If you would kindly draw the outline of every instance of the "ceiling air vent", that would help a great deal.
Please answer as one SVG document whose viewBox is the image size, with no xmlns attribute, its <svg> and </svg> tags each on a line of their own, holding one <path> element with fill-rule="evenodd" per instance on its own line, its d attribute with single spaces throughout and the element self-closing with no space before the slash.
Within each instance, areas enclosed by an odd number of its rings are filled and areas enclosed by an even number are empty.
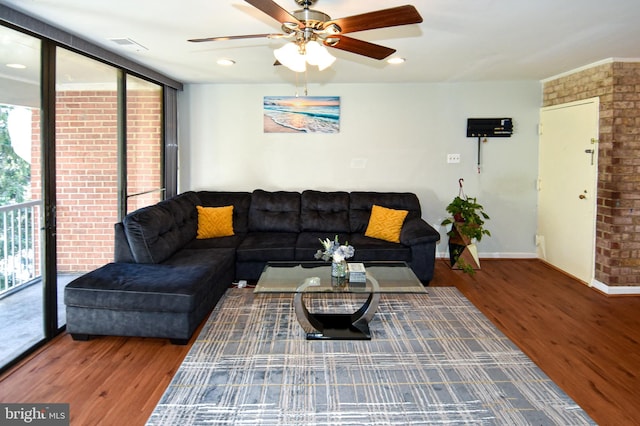
<svg viewBox="0 0 640 426">
<path fill-rule="evenodd" d="M 140 44 L 129 38 L 110 38 L 109 40 L 115 43 L 121 47 L 129 50 L 136 51 L 148 50 L 148 49 Z"/>
</svg>

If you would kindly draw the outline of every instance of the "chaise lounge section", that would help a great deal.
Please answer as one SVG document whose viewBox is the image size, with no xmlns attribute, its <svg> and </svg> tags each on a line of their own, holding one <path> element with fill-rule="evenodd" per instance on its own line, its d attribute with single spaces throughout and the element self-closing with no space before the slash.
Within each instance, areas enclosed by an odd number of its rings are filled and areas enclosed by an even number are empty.
<svg viewBox="0 0 640 426">
<path fill-rule="evenodd" d="M 422 219 L 419 201 L 415 194 L 390 192 L 327 192 L 311 190 L 301 192 L 256 190 L 252 192 L 191 191 L 131 213 L 115 226 L 115 261 L 77 279 L 65 287 L 65 302 L 67 306 L 67 329 L 74 339 L 85 340 L 94 335 L 116 335 L 169 338 L 174 343 L 186 343 L 199 323 L 205 318 L 234 280 L 257 280 L 267 261 L 294 261 L 311 260 L 320 246 L 319 239 L 338 237 L 341 242 L 347 241 L 356 248 L 353 261 L 393 260 L 406 262 L 426 286 L 433 276 L 436 245 L 440 237 L 437 231 Z M 371 236 L 372 210 L 375 206 L 389 212 L 402 212 L 404 219 L 399 224 L 397 242 Z M 228 227 L 232 227 L 231 232 L 210 238 L 198 238 L 206 208 L 217 214 L 219 207 L 230 213 Z M 386 219 L 377 226 L 384 228 Z"/>
</svg>

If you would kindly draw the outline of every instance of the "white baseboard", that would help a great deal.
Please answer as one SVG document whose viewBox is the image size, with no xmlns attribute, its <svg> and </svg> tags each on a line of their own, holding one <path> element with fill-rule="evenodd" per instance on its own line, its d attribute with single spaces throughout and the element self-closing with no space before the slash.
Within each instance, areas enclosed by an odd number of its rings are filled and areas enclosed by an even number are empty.
<svg viewBox="0 0 640 426">
<path fill-rule="evenodd" d="M 486 259 L 533 259 L 538 258 L 537 253 L 517 252 L 479 252 L 479 258 L 481 259 L 485 258 Z M 449 254 L 448 250 L 444 251 L 436 251 L 436 258 L 442 258 L 447 259 L 449 258 Z"/>
<path fill-rule="evenodd" d="M 599 281 L 594 279 L 590 286 L 608 295 L 640 295 L 640 286 L 610 286 L 603 283 Z"/>
<path fill-rule="evenodd" d="M 503 253 L 505 252 L 482 253 L 482 252 L 478 254 L 480 258 L 495 259 L 533 259 L 538 258 L 537 253 L 516 252 Z"/>
</svg>

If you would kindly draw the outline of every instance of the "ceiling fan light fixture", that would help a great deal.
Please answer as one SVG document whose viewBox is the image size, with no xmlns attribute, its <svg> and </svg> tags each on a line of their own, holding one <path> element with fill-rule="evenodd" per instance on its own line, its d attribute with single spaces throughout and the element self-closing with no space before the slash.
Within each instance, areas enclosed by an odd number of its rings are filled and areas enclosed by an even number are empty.
<svg viewBox="0 0 640 426">
<path fill-rule="evenodd" d="M 263 38 L 290 38 L 292 42 L 274 51 L 277 66 L 281 64 L 296 72 L 306 71 L 306 63 L 317 65 L 321 71 L 332 65 L 335 59 L 325 48 L 332 47 L 344 51 L 378 60 L 388 59 L 396 50 L 360 39 L 347 36 L 345 34 L 397 26 L 419 24 L 424 20 L 414 6 L 408 5 L 392 7 L 333 20 L 325 13 L 311 8 L 318 0 L 294 0 L 302 9 L 291 12 L 284 9 L 273 0 L 244 0 L 249 4 L 280 23 L 284 34 L 252 34 L 223 37 L 212 37 L 187 40 L 191 42 L 218 41 L 236 39 Z M 132 42 L 126 38 L 125 42 Z"/>
<path fill-rule="evenodd" d="M 311 65 L 318 66 L 319 70 L 321 71 L 329 67 L 335 62 L 336 58 L 328 52 L 326 48 L 316 41 L 310 41 L 306 43 L 306 61 Z"/>
<path fill-rule="evenodd" d="M 277 60 L 283 65 L 295 72 L 302 72 L 306 71 L 306 60 L 305 56 L 300 53 L 298 45 L 290 41 L 280 48 L 274 50 L 274 55 Z"/>
<path fill-rule="evenodd" d="M 290 42 L 279 48 L 274 50 L 274 57 L 283 65 L 295 72 L 302 72 L 306 71 L 306 63 L 316 66 L 322 71 L 332 65 L 336 59 L 333 55 L 331 55 L 325 47 L 316 41 L 310 41 L 306 42 L 297 42 L 299 43 Z"/>
</svg>

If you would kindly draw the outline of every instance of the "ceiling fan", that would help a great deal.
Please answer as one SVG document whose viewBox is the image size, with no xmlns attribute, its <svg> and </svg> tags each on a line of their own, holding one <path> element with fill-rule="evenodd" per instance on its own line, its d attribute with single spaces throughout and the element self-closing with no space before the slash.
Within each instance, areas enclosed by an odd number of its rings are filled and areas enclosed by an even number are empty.
<svg viewBox="0 0 640 426">
<path fill-rule="evenodd" d="M 424 21 L 413 5 L 407 5 L 380 10 L 338 19 L 333 19 L 323 12 L 310 8 L 318 0 L 294 0 L 302 9 L 290 13 L 271 0 L 244 0 L 248 3 L 280 22 L 283 34 L 257 34 L 202 38 L 187 40 L 191 42 L 203 42 L 255 38 L 287 38 L 293 41 L 274 52 L 278 61 L 295 71 L 304 71 L 305 61 L 323 69 L 335 60 L 320 44 L 345 51 L 379 60 L 383 59 L 394 53 L 394 49 L 346 36 L 345 34 L 360 31 L 419 23 Z"/>
</svg>

